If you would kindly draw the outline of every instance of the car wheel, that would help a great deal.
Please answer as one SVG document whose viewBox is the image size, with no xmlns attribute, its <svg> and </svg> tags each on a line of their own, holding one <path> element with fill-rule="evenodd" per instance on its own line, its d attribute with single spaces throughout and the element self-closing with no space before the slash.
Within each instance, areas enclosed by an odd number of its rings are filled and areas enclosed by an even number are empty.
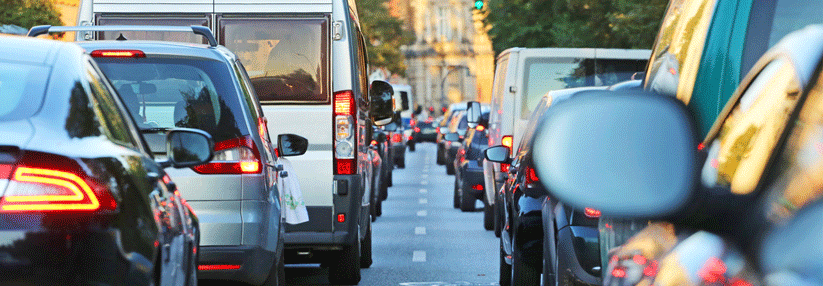
<svg viewBox="0 0 823 286">
<path fill-rule="evenodd" d="M 403 169 L 405 168 L 405 156 L 403 156 L 399 158 L 397 164 L 398 168 Z"/>
<path fill-rule="evenodd" d="M 413 143 L 410 143 L 409 146 L 409 151 L 414 152 L 415 150 L 415 145 L 417 144 Z"/>
<path fill-rule="evenodd" d="M 453 207 L 456 209 L 460 207 L 460 199 L 458 191 L 458 179 L 459 178 L 455 177 L 454 188 L 453 203 Z"/>
<path fill-rule="evenodd" d="M 393 175 L 392 177 L 393 172 L 391 171 L 389 171 L 388 175 L 387 186 L 389 187 L 393 186 Z"/>
<path fill-rule="evenodd" d="M 501 236 L 503 221 L 502 208 L 503 210 L 502 201 L 497 193 L 495 196 L 494 219 L 494 232 L 496 237 L 500 237 Z"/>
<path fill-rule="evenodd" d="M 444 151 L 442 147 L 438 144 L 436 158 L 436 164 L 439 165 L 443 165 L 445 164 Z"/>
<path fill-rule="evenodd" d="M 331 284 L 340 285 L 355 285 L 359 283 L 361 279 L 360 267 L 361 263 L 360 252 L 360 244 L 359 239 L 356 238 L 353 245 L 345 246 L 338 256 L 334 257 L 329 268 L 328 280 L 329 280 Z"/>
<path fill-rule="evenodd" d="M 382 201 L 387 199 L 388 179 L 388 175 L 386 175 L 386 177 L 384 181 L 381 181 L 380 185 L 379 194 L 379 201 Z"/>
<path fill-rule="evenodd" d="M 360 268 L 368 268 L 372 265 L 373 261 L 372 254 L 372 233 L 371 224 L 369 224 L 366 235 L 364 239 L 361 243 Z"/>
<path fill-rule="evenodd" d="M 382 216 L 382 200 L 380 200 L 378 199 L 376 203 L 376 212 L 377 216 Z"/>
<path fill-rule="evenodd" d="M 475 209 L 475 204 L 476 198 L 473 196 L 466 194 L 466 190 L 462 190 L 462 186 L 460 192 L 459 190 L 460 198 L 460 207 L 461 211 L 466 212 L 474 211 Z"/>
<path fill-rule="evenodd" d="M 484 228 L 487 230 L 494 230 L 494 210 L 495 206 L 494 205 L 490 205 L 484 201 L 484 219 L 483 224 L 484 222 Z"/>
<path fill-rule="evenodd" d="M 500 269 L 499 286 L 510 286 L 511 284 L 512 266 L 506 263 L 505 258 L 506 254 L 503 246 L 502 239 L 500 242 Z"/>
<path fill-rule="evenodd" d="M 512 263 L 511 267 L 512 275 L 512 285 L 540 285 L 541 266 L 530 262 L 525 259 L 523 251 L 516 246 L 516 241 L 517 237 L 516 234 L 513 238 Z"/>
<path fill-rule="evenodd" d="M 453 164 L 449 163 L 447 163 L 446 166 L 446 173 L 449 175 L 454 175 L 455 173 L 455 169 Z"/>
</svg>

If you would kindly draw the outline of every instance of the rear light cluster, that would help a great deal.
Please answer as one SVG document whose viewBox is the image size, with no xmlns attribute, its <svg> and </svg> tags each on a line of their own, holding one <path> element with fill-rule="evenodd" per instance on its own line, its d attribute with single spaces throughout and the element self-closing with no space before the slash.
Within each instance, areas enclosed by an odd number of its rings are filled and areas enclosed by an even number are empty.
<svg viewBox="0 0 823 286">
<path fill-rule="evenodd" d="M 477 131 L 481 132 L 485 130 L 485 127 L 482 125 L 477 125 L 475 129 Z"/>
<path fill-rule="evenodd" d="M 586 207 L 585 209 L 584 207 L 584 215 L 588 218 L 596 219 L 601 217 L 601 211 L 600 211 L 596 209 Z M 645 264 L 645 262 L 643 263 L 637 263 L 640 264 Z"/>
<path fill-rule="evenodd" d="M 502 137 L 501 142 L 502 145 L 508 147 L 511 154 L 511 150 L 513 145 L 513 139 L 511 135 L 507 135 Z M 506 173 L 509 171 L 509 164 L 504 163 L 500 163 L 500 171 Z"/>
<path fill-rule="evenodd" d="M 261 172 L 261 166 L 260 155 L 251 136 L 246 136 L 238 138 L 231 139 L 215 143 L 215 155 L 210 163 L 192 167 L 195 172 L 202 174 L 252 174 Z"/>
<path fill-rule="evenodd" d="M 355 173 L 355 167 L 356 163 L 355 158 L 356 139 L 355 132 L 355 117 L 356 105 L 352 91 L 342 91 L 334 94 L 334 148 L 335 146 L 334 156 L 335 174 L 342 175 L 349 175 Z"/>
<path fill-rule="evenodd" d="M 536 174 L 534 169 L 530 166 L 526 166 L 525 172 L 526 174 L 525 179 L 526 187 L 529 188 L 533 188 L 535 187 L 535 183 L 539 182 L 539 179 Z"/>
<path fill-rule="evenodd" d="M 0 179 L 8 179 L 9 183 L 0 201 L 0 213 L 55 212 L 87 212 L 110 211 L 116 210 L 117 204 L 108 187 L 89 177 L 78 163 L 71 159 L 55 155 L 36 152 L 28 152 L 16 166 L 9 164 L 0 164 Z"/>
<path fill-rule="evenodd" d="M 421 129 L 419 127 L 415 127 L 414 130 L 414 132 L 419 133 L 421 132 Z"/>
<path fill-rule="evenodd" d="M 396 133 L 392 135 L 392 142 L 397 143 L 403 142 L 402 141 L 402 135 L 398 133 Z"/>
</svg>

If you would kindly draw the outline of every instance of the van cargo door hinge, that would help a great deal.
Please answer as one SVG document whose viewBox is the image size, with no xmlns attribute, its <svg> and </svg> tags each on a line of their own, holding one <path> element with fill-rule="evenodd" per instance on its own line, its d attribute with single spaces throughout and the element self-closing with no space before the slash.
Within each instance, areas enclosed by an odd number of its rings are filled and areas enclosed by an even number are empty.
<svg viewBox="0 0 823 286">
<path fill-rule="evenodd" d="M 333 40 L 335 40 L 335 41 L 343 39 L 343 22 L 341 21 L 335 21 L 333 24 Z"/>
</svg>

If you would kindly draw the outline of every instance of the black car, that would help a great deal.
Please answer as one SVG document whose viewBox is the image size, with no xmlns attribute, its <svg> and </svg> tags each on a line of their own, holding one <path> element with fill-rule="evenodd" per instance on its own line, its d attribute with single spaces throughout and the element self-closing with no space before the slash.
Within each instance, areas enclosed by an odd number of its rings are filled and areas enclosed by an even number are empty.
<svg viewBox="0 0 823 286">
<path fill-rule="evenodd" d="M 466 110 L 466 102 L 462 103 L 452 103 L 446 113 L 445 113 L 437 126 L 436 131 L 437 132 L 435 141 L 437 145 L 436 162 L 439 165 L 446 165 L 448 169 L 451 162 L 447 160 L 447 151 L 449 147 L 443 139 L 444 135 L 455 131 L 450 129 L 450 125 L 458 115 L 460 113 Z"/>
<path fill-rule="evenodd" d="M 4 193 L 0 203 L 0 228 L 4 233 L 0 250 L 0 284 L 57 285 L 197 285 L 198 220 L 164 171 L 165 167 L 185 168 L 208 162 L 213 156 L 211 136 L 193 128 L 172 130 L 165 139 L 169 147 L 166 159 L 155 159 L 109 81 L 83 49 L 74 44 L 30 38 L 0 37 L 0 76 L 2 105 L 0 112 L 0 174 Z"/>
<path fill-rule="evenodd" d="M 458 150 L 462 145 L 465 136 L 468 129 L 467 115 L 465 110 L 456 112 L 452 122 L 447 126 L 448 130 L 444 130 L 445 134 L 454 133 L 458 135 L 456 138 L 449 136 L 449 138 L 443 137 L 441 140 L 446 169 L 446 174 L 454 176 L 455 170 L 454 160 Z"/>
<path fill-rule="evenodd" d="M 484 198 L 484 184 L 482 160 L 484 160 L 483 155 L 484 150 L 488 147 L 488 135 L 486 129 L 488 125 L 488 120 L 489 112 L 481 114 L 480 120 L 475 128 L 468 129 L 465 139 L 458 149 L 454 161 L 455 176 L 454 197 L 454 207 L 466 212 L 475 210 L 475 202 Z M 493 219 L 484 217 L 484 225 L 488 231 L 493 228 Z M 484 211 L 492 208 L 485 206 Z M 489 215 L 490 211 L 485 213 Z"/>
<path fill-rule="evenodd" d="M 429 118 L 423 121 L 417 121 L 415 126 L 413 127 L 412 140 L 409 140 L 415 143 L 428 142 L 436 142 L 437 136 L 437 128 L 434 124 L 432 118 Z"/>
</svg>

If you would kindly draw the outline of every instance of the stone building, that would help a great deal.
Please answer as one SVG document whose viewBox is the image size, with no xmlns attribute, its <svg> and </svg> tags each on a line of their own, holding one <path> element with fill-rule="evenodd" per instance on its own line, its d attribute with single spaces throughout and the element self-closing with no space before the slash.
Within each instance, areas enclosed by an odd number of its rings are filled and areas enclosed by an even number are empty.
<svg viewBox="0 0 823 286">
<path fill-rule="evenodd" d="M 450 103 L 471 100 L 478 100 L 482 102 L 489 102 L 494 72 L 494 54 L 486 29 L 481 23 L 482 16 L 474 7 L 474 0 L 391 0 L 389 4 L 389 10 L 392 15 L 403 20 L 407 29 L 412 31 L 416 37 L 413 43 L 403 48 L 408 68 L 406 74 L 408 84 L 412 86 L 416 95 L 416 103 L 424 107 L 442 107 Z"/>
</svg>

